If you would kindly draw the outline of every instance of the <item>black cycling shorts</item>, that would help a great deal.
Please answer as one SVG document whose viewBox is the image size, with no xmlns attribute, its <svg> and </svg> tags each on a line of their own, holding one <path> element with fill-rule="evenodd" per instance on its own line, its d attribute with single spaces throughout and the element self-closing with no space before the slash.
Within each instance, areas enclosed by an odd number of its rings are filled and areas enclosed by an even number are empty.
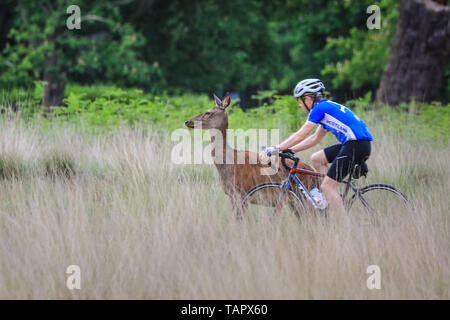
<svg viewBox="0 0 450 320">
<path fill-rule="evenodd" d="M 341 182 L 349 173 L 354 163 L 367 160 L 370 155 L 371 151 L 371 142 L 368 140 L 349 140 L 344 145 L 338 144 L 325 148 L 324 151 L 327 160 L 331 165 L 328 171 L 327 176 L 336 181 Z"/>
</svg>

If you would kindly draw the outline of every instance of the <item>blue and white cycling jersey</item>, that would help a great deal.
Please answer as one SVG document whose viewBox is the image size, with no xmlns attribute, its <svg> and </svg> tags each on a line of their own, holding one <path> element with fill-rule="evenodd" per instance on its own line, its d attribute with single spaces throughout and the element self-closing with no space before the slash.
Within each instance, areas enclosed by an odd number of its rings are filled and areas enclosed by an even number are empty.
<svg viewBox="0 0 450 320">
<path fill-rule="evenodd" d="M 309 115 L 308 120 L 314 123 L 319 123 L 327 131 L 331 131 L 342 144 L 344 144 L 350 140 L 373 140 L 372 136 L 364 122 L 348 108 L 344 106 L 326 99 L 322 99 L 315 104 Z"/>
</svg>

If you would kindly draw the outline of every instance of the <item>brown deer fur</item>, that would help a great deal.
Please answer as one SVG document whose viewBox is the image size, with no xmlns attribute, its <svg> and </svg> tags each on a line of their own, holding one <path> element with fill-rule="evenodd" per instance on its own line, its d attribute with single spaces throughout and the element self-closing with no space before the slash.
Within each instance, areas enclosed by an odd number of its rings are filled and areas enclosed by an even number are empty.
<svg viewBox="0 0 450 320">
<path fill-rule="evenodd" d="M 221 131 L 223 139 L 216 139 L 211 131 L 211 144 L 212 156 L 219 174 L 220 183 L 225 193 L 229 196 L 234 209 L 239 204 L 242 198 L 252 187 L 258 184 L 266 182 L 280 182 L 287 177 L 288 171 L 282 166 L 280 158 L 279 161 L 278 171 L 271 169 L 277 173 L 270 175 L 265 175 L 261 174 L 262 169 L 270 169 L 270 165 L 258 163 L 258 154 L 248 151 L 235 150 L 227 144 L 226 136 L 226 132 L 228 128 L 228 118 L 226 108 L 230 102 L 230 97 L 228 93 L 222 101 L 214 95 L 216 105 L 203 113 L 185 122 L 185 125 L 189 128 L 194 128 L 194 123 L 201 123 L 201 129 L 215 129 Z M 307 188 L 318 185 L 318 181 L 310 176 L 303 175 L 298 176 Z M 305 163 L 299 163 L 298 167 L 309 170 L 315 170 Z M 242 159 L 242 152 L 245 160 L 243 164 L 238 164 L 238 159 Z M 291 160 L 285 160 L 290 167 L 294 164 Z M 219 151 L 223 158 L 216 158 L 215 155 Z"/>
</svg>

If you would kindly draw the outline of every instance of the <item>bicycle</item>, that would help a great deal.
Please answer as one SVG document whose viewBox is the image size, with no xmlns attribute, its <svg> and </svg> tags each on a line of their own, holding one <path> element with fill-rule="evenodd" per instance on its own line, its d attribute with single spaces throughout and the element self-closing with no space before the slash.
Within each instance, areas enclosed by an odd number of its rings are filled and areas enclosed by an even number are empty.
<svg viewBox="0 0 450 320">
<path fill-rule="evenodd" d="M 288 208 L 292 210 L 298 218 L 306 209 L 308 203 L 316 210 L 320 212 L 326 212 L 327 208 L 321 209 L 312 196 L 309 191 L 297 176 L 297 174 L 303 174 L 312 176 L 316 178 L 322 178 L 326 175 L 313 171 L 297 168 L 300 159 L 294 156 L 294 153 L 289 149 L 279 153 L 283 167 L 287 169 L 290 173 L 283 182 L 269 182 L 256 185 L 247 192 L 242 199 L 242 209 L 246 211 L 250 211 L 250 206 L 254 205 L 258 207 L 256 210 L 260 214 L 262 210 L 273 210 L 272 215 L 279 215 L 283 209 Z M 345 187 L 345 191 L 341 194 L 346 210 L 349 211 L 354 206 L 357 198 L 366 212 L 382 214 L 394 210 L 399 210 L 410 207 L 407 196 L 395 187 L 385 184 L 373 184 L 362 187 L 358 187 L 352 183 L 352 178 L 359 178 L 355 171 L 356 166 L 360 168 L 366 166 L 365 161 L 352 165 L 348 179 L 341 182 Z M 285 161 L 287 159 L 294 161 L 294 165 L 290 168 Z M 350 190 L 354 191 L 352 195 L 348 197 Z"/>
</svg>

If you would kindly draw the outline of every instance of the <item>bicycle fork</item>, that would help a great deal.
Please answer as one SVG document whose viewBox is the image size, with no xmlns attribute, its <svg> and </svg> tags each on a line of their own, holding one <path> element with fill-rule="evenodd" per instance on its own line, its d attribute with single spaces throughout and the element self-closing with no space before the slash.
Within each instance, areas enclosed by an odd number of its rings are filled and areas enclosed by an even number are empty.
<svg viewBox="0 0 450 320">
<path fill-rule="evenodd" d="M 299 180 L 297 176 L 293 175 L 283 181 L 282 185 L 282 189 L 277 201 L 276 207 L 273 216 L 277 216 L 282 209 L 284 205 L 283 201 L 286 195 L 286 194 L 291 186 L 291 183 L 295 184 L 302 192 L 306 198 L 314 207 L 316 209 L 320 211 L 324 210 L 319 207 L 316 202 L 300 180 Z"/>
<path fill-rule="evenodd" d="M 282 209 L 284 205 L 283 201 L 289 188 L 290 188 L 290 183 L 289 179 L 285 179 L 283 182 L 281 192 L 278 198 L 275 210 L 273 216 L 277 216 Z"/>
</svg>

